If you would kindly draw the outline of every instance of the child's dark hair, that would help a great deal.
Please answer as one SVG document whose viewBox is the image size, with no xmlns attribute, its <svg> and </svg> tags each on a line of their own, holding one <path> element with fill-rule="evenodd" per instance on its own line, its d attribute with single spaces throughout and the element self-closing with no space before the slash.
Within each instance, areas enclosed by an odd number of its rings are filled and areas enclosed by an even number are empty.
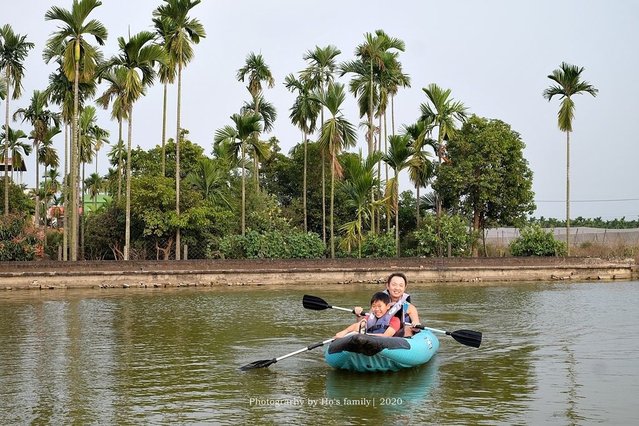
<svg viewBox="0 0 639 426">
<path fill-rule="evenodd" d="M 380 301 L 386 304 L 387 305 L 391 303 L 391 299 L 390 297 L 387 293 L 381 292 L 376 292 L 372 297 L 370 302 L 371 306 L 374 302 Z"/>
<path fill-rule="evenodd" d="M 396 277 L 400 277 L 403 279 L 406 286 L 408 285 L 408 281 L 406 276 L 404 273 L 400 272 L 394 272 L 389 275 L 386 282 L 387 285 L 391 282 L 392 278 Z"/>
</svg>

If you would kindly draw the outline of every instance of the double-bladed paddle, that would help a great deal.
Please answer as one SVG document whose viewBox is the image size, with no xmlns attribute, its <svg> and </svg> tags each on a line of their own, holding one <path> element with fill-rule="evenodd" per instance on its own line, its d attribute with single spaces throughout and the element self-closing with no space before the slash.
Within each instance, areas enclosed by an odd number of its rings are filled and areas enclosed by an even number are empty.
<svg viewBox="0 0 639 426">
<path fill-rule="evenodd" d="M 244 371 L 253 369 L 269 367 L 271 365 L 279 361 L 284 359 L 298 354 L 307 351 L 311 350 L 329 343 L 335 340 L 335 338 L 331 338 L 320 342 L 318 342 L 293 352 L 276 358 L 264 360 L 259 360 L 240 367 L 240 370 Z"/>
<path fill-rule="evenodd" d="M 324 299 L 314 296 L 308 295 L 303 295 L 303 304 L 304 308 L 314 310 L 336 309 L 356 314 L 354 309 L 349 309 L 331 305 L 327 303 Z"/>
<path fill-rule="evenodd" d="M 448 335 L 460 343 L 472 347 L 479 348 L 482 340 L 482 333 L 477 331 L 463 329 L 450 332 L 448 331 L 431 328 L 420 325 L 416 325 L 415 328 L 423 329 L 442 334 Z M 354 313 L 354 310 L 339 307 L 331 305 L 321 298 L 309 295 L 303 295 L 303 304 L 304 308 L 314 310 L 336 309 Z"/>
</svg>

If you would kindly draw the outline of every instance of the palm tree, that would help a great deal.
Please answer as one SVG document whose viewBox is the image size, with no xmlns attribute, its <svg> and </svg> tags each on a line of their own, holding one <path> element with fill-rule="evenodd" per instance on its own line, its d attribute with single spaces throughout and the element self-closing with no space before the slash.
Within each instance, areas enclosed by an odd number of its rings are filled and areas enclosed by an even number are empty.
<svg viewBox="0 0 639 426">
<path fill-rule="evenodd" d="M 433 165 L 430 159 L 431 155 L 428 151 L 424 150 L 425 145 L 430 145 L 435 142 L 426 137 L 430 131 L 430 127 L 424 120 L 418 120 L 414 125 L 404 126 L 404 133 L 410 138 L 413 149 L 413 155 L 408 164 L 408 172 L 409 178 L 414 185 L 416 190 L 416 227 L 419 228 L 420 224 L 420 189 L 427 186 L 433 174 Z"/>
<path fill-rule="evenodd" d="M 381 117 L 385 109 L 386 101 L 382 102 L 383 94 L 387 99 L 388 91 L 383 91 L 382 74 L 387 72 L 387 65 L 391 64 L 395 68 L 397 63 L 396 57 L 399 51 L 404 51 L 405 46 L 402 40 L 388 36 L 383 30 L 377 30 L 374 34 L 368 33 L 364 34 L 365 42 L 356 47 L 355 54 L 358 59 L 340 64 L 341 76 L 349 73 L 353 75 L 349 85 L 349 90 L 357 99 L 359 107 L 360 117 L 367 116 L 367 127 L 368 156 L 375 151 L 375 132 L 380 134 L 379 145 L 381 150 Z M 376 106 L 380 120 L 380 126 L 376 127 L 373 122 Z M 371 191 L 371 203 L 375 198 L 375 191 Z M 378 170 L 378 182 L 381 182 L 379 168 Z M 374 217 L 372 223 L 376 223 Z"/>
<path fill-rule="evenodd" d="M 103 186 L 103 180 L 98 173 L 93 173 L 84 181 L 84 185 L 90 196 L 93 201 L 94 211 L 97 210 L 97 197 L 101 191 Z"/>
<path fill-rule="evenodd" d="M 342 191 L 346 194 L 347 200 L 347 204 L 355 210 L 356 216 L 355 220 L 344 224 L 340 229 L 346 233 L 346 237 L 342 241 L 342 248 L 350 251 L 352 244 L 356 243 L 358 247 L 358 258 L 362 255 L 361 251 L 363 238 L 363 231 L 364 223 L 372 218 L 372 213 L 376 206 L 371 204 L 369 195 L 371 191 L 377 184 L 374 171 L 376 165 L 381 158 L 381 153 L 376 153 L 364 159 L 360 150 L 359 156 L 349 156 L 345 157 L 343 166 L 345 178 L 341 186 Z"/>
<path fill-rule="evenodd" d="M 351 147 L 356 144 L 356 132 L 354 126 L 342 115 L 341 108 L 345 100 L 344 85 L 339 83 L 334 83 L 329 85 L 327 91 L 315 96 L 318 102 L 330 112 L 331 117 L 323 124 L 319 144 L 328 154 L 331 167 L 330 222 L 331 259 L 335 257 L 334 224 L 334 203 L 335 181 L 336 177 L 341 177 L 342 173 L 342 169 L 337 157 L 343 150 Z"/>
<path fill-rule="evenodd" d="M 23 63 L 27 56 L 30 49 L 34 47 L 33 43 L 27 41 L 25 36 L 15 33 L 10 25 L 6 24 L 0 28 L 0 72 L 4 71 L 4 89 L 6 101 L 5 120 L 5 128 L 9 128 L 9 101 L 12 96 L 15 101 L 21 96 L 22 86 L 22 78 L 24 74 L 24 67 Z M 7 156 L 9 152 L 9 131 L 5 137 L 4 151 L 5 155 L 4 160 L 5 167 L 4 180 L 4 215 L 8 217 L 9 211 L 9 178 L 8 174 L 9 164 L 9 160 Z"/>
<path fill-rule="evenodd" d="M 192 44 L 198 44 L 206 35 L 203 25 L 197 19 L 188 17 L 190 10 L 201 2 L 201 0 L 164 0 L 164 3 L 153 12 L 155 19 L 163 19 L 167 22 L 163 23 L 164 39 L 164 49 L 169 53 L 169 57 L 165 64 L 177 66 L 177 119 L 175 143 L 176 147 L 176 213 L 179 219 L 180 213 L 180 152 L 181 132 L 181 106 L 182 70 L 193 58 L 194 54 Z M 176 233 L 176 260 L 180 260 L 180 228 L 178 225 Z"/>
<path fill-rule="evenodd" d="M 252 101 L 251 105 L 255 114 L 261 114 L 263 98 L 263 89 L 262 82 L 266 83 L 269 88 L 274 87 L 275 81 L 270 69 L 264 60 L 263 55 L 251 52 L 247 56 L 245 66 L 239 69 L 236 76 L 237 80 L 241 82 L 248 80 L 247 89 L 251 95 Z M 254 156 L 254 163 L 255 173 L 254 177 L 256 184 L 256 190 L 259 191 L 259 179 L 258 175 L 259 163 L 257 156 Z M 265 119 L 263 126 L 264 131 L 271 130 Z M 252 135 L 256 142 L 259 140 L 259 132 Z"/>
<path fill-rule="evenodd" d="M 304 82 L 309 82 L 311 91 L 324 92 L 329 84 L 334 81 L 334 76 L 337 65 L 335 59 L 342 52 L 332 44 L 322 48 L 317 45 L 313 51 L 310 50 L 306 52 L 303 58 L 308 63 L 308 67 L 302 71 L 301 78 Z M 326 184 L 325 162 L 326 152 L 321 151 L 322 177 L 322 231 L 324 244 L 326 244 Z M 320 130 L 324 123 L 324 108 L 320 106 Z"/>
<path fill-rule="evenodd" d="M 59 167 L 60 161 L 57 150 L 53 146 L 53 138 L 62 132 L 59 127 L 48 128 L 41 142 L 39 153 L 38 153 L 40 164 L 44 165 L 45 169 L 44 174 L 46 178 L 49 168 L 55 168 Z"/>
<path fill-rule="evenodd" d="M 274 87 L 275 81 L 268 65 L 266 64 L 262 55 L 251 52 L 247 57 L 246 60 L 245 66 L 239 69 L 236 76 L 238 81 L 243 82 L 248 78 L 248 83 L 247 88 L 252 97 L 255 109 L 254 112 L 259 114 L 260 105 L 257 98 L 262 94 L 263 90 L 262 86 L 262 82 L 265 82 L 269 88 Z"/>
<path fill-rule="evenodd" d="M 74 81 L 69 79 L 65 73 L 64 68 L 62 55 L 63 51 L 59 54 L 50 49 L 45 49 L 43 56 L 48 60 L 55 57 L 58 66 L 56 71 L 49 75 L 49 84 L 46 90 L 49 96 L 49 101 L 61 107 L 61 117 L 64 123 L 64 173 L 63 184 L 67 187 L 62 191 L 65 195 L 61 197 L 64 204 L 65 216 L 63 238 L 63 260 L 67 262 L 69 254 L 69 236 L 71 227 L 69 221 L 69 201 L 71 197 L 66 195 L 71 192 L 69 171 L 70 165 L 70 140 L 74 137 L 69 138 L 69 127 L 74 124 L 75 86 Z M 94 95 L 97 87 L 96 80 L 87 81 L 81 80 L 78 86 L 78 112 L 84 108 L 85 101 Z"/>
<path fill-rule="evenodd" d="M 572 131 L 572 123 L 575 107 L 572 95 L 587 93 L 595 97 L 599 91 L 594 86 L 587 82 L 581 80 L 581 74 L 585 68 L 562 62 L 559 68 L 554 70 L 551 75 L 547 75 L 555 84 L 544 90 L 543 97 L 549 101 L 555 96 L 559 96 L 561 100 L 561 104 L 558 113 L 558 126 L 560 130 L 566 132 L 566 233 L 567 255 L 570 256 L 570 181 L 569 177 L 570 167 L 570 134 Z"/>
<path fill-rule="evenodd" d="M 428 102 L 420 104 L 421 114 L 420 119 L 432 123 L 432 126 L 438 128 L 438 137 L 435 150 L 438 158 L 438 163 L 436 167 L 435 174 L 437 173 L 437 169 L 441 164 L 446 155 L 446 148 L 444 142 L 450 138 L 455 132 L 457 128 L 457 123 L 463 123 L 466 119 L 466 108 L 463 103 L 459 101 L 455 101 L 450 97 L 451 89 L 443 89 L 432 82 L 428 87 L 422 89 L 428 98 Z M 437 196 L 436 209 L 437 215 L 441 215 L 441 198 Z"/>
<path fill-rule="evenodd" d="M 126 186 L 126 207 L 124 261 L 129 259 L 130 249 L 131 177 L 131 156 L 133 109 L 135 102 L 146 93 L 146 87 L 152 85 L 156 76 L 155 65 L 166 61 L 166 52 L 161 46 L 154 44 L 155 34 L 148 31 L 142 31 L 126 40 L 122 37 L 118 38 L 120 54 L 109 61 L 109 67 L 122 68 L 127 73 L 124 77 L 125 84 L 122 95 L 122 105 L 127 107 L 128 128 Z M 179 245 L 177 248 L 176 253 L 179 253 Z M 175 254 L 178 259 L 179 254 Z"/>
<path fill-rule="evenodd" d="M 164 64 L 160 64 L 158 73 L 159 79 L 163 86 L 163 101 L 162 124 L 162 139 L 161 143 L 162 151 L 162 166 L 161 170 L 162 176 L 166 176 L 166 152 L 165 148 L 166 142 L 166 128 L 167 106 L 168 85 L 175 83 L 176 73 L 176 68 L 175 64 L 172 60 L 169 49 L 169 45 L 171 30 L 171 20 L 165 17 L 153 17 L 154 25 L 158 38 L 161 42 L 160 44 L 165 50 L 168 58 Z"/>
<path fill-rule="evenodd" d="M 220 144 L 233 146 L 233 150 L 236 154 L 240 152 L 240 166 L 242 170 L 241 210 L 241 235 L 245 236 L 245 218 L 246 192 L 245 171 L 246 167 L 245 160 L 246 145 L 249 139 L 256 133 L 261 132 L 261 118 L 259 114 L 253 113 L 248 113 L 243 115 L 237 114 L 233 114 L 231 118 L 235 126 L 226 126 L 220 129 L 215 132 L 214 141 L 216 145 Z"/>
<path fill-rule="evenodd" d="M 303 201 L 304 231 L 308 232 L 307 195 L 307 166 L 308 156 L 307 152 L 308 138 L 308 134 L 314 132 L 321 107 L 312 95 L 310 83 L 295 78 L 292 73 L 285 78 L 285 86 L 292 92 L 297 92 L 297 96 L 292 107 L 290 109 L 290 113 L 289 117 L 292 123 L 300 128 L 303 134 L 304 154 L 303 177 Z"/>
<path fill-rule="evenodd" d="M 277 117 L 277 113 L 273 104 L 265 100 L 260 93 L 258 96 L 250 102 L 245 102 L 240 110 L 240 114 L 252 113 L 258 110 L 257 114 L 262 118 L 262 130 L 266 132 L 270 132 Z M 259 193 L 259 165 L 270 158 L 270 152 L 267 145 L 259 139 L 259 135 L 257 132 L 249 141 L 249 145 L 250 153 L 253 158 L 255 190 Z"/>
<path fill-rule="evenodd" d="M 13 180 L 13 172 L 17 169 L 21 169 L 24 163 L 24 158 L 32 153 L 32 146 L 22 140 L 27 138 L 26 133 L 19 129 L 15 130 L 9 126 L 9 132 L 5 132 L 6 127 L 3 124 L 2 129 L 2 133 L 0 133 L 0 139 L 7 141 L 6 150 L 3 146 L 2 153 L 3 158 L 10 158 L 12 171 L 11 179 Z"/>
<path fill-rule="evenodd" d="M 408 166 L 409 160 L 414 152 L 409 135 L 393 135 L 389 137 L 390 146 L 387 154 L 383 154 L 383 160 L 394 170 L 394 176 L 391 180 L 391 197 L 394 201 L 395 227 L 396 249 L 396 256 L 400 257 L 399 230 L 399 173 Z"/>
<path fill-rule="evenodd" d="M 50 198 L 58 191 L 58 184 L 57 179 L 59 175 L 57 171 L 60 162 L 57 150 L 53 146 L 53 138 L 62 132 L 59 127 L 48 128 L 42 140 L 38 155 L 40 163 L 45 166 L 44 175 L 44 209 L 45 213 L 44 226 L 45 236 L 47 231 L 47 216 L 49 202 Z M 55 178 L 51 182 L 47 182 L 47 178 L 51 178 L 51 177 Z M 43 242 L 46 246 L 46 237 Z M 51 175 L 50 171 L 56 172 Z"/>
<path fill-rule="evenodd" d="M 78 224 L 79 166 L 78 127 L 80 95 L 80 82 L 88 82 L 93 81 L 97 64 L 101 59 L 101 53 L 93 46 L 87 42 L 86 37 L 93 36 L 99 45 L 103 45 L 108 35 L 107 29 L 96 19 L 87 20 L 92 11 L 103 4 L 98 0 L 74 0 L 70 11 L 54 5 L 45 13 L 45 21 L 60 21 L 61 25 L 47 42 L 44 58 L 47 63 L 55 56 L 61 55 L 63 70 L 66 77 L 74 82 L 74 97 L 72 123 L 72 133 L 70 149 L 70 211 L 70 249 L 72 262 L 78 260 Z"/>
<path fill-rule="evenodd" d="M 101 78 L 110 83 L 105 91 L 96 101 L 96 103 L 106 109 L 112 101 L 113 103 L 111 113 L 111 117 L 118 121 L 118 139 L 117 146 L 114 146 L 113 150 L 117 151 L 116 161 L 118 174 L 118 181 L 117 200 L 121 199 L 123 161 L 123 153 L 127 152 L 119 147 L 124 147 L 123 141 L 122 130 L 123 120 L 128 119 L 128 106 L 126 103 L 127 71 L 125 67 L 113 67 L 102 73 Z M 96 173 L 97 171 L 97 162 L 96 164 Z"/>
<path fill-rule="evenodd" d="M 108 154 L 109 160 L 112 165 L 117 165 L 117 188 L 116 197 L 119 201 L 121 198 L 122 180 L 123 158 L 127 154 L 126 147 L 124 142 L 121 138 L 111 149 Z"/>
<path fill-rule="evenodd" d="M 207 158 L 201 158 L 198 162 L 194 169 L 186 176 L 185 183 L 195 188 L 204 195 L 205 200 L 220 201 L 230 208 L 230 204 L 225 195 L 225 191 L 231 186 L 225 168 L 221 167 L 218 160 Z"/>
<path fill-rule="evenodd" d="M 14 120 L 21 117 L 23 122 L 28 120 L 33 127 L 30 138 L 33 140 L 33 144 L 36 156 L 35 155 L 36 172 L 34 189 L 36 189 L 35 196 L 35 202 L 36 206 L 35 213 L 35 223 L 38 228 L 40 224 L 39 209 L 39 195 L 37 190 L 40 186 L 40 180 L 39 167 L 40 163 L 39 156 L 40 151 L 39 146 L 46 136 L 50 125 L 59 126 L 59 114 L 51 112 L 46 108 L 48 105 L 48 94 L 44 91 L 34 90 L 29 106 L 26 108 L 19 108 L 13 115 Z"/>
</svg>

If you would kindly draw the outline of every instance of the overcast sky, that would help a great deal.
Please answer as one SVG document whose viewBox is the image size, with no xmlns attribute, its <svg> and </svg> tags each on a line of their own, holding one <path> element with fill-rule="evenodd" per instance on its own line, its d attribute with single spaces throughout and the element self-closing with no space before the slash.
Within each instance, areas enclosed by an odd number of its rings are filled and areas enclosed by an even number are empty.
<svg viewBox="0 0 639 426">
<path fill-rule="evenodd" d="M 303 53 L 317 46 L 336 45 L 342 52 L 339 62 L 353 59 L 356 46 L 363 42 L 365 33 L 381 29 L 405 42 L 406 50 L 399 58 L 412 81 L 412 88 L 400 90 L 395 101 L 397 127 L 414 122 L 426 97 L 421 88 L 433 83 L 452 90 L 452 97 L 463 102 L 471 113 L 508 122 L 527 144 L 524 154 L 534 174 L 536 216 L 565 218 L 565 134 L 557 130 L 558 99 L 548 102 L 541 95 L 552 82 L 546 77 L 564 61 L 586 68 L 581 77 L 600 90 L 596 98 L 584 94 L 575 98 L 576 110 L 571 137 L 571 216 L 639 219 L 639 138 L 633 124 L 639 119 L 639 48 L 639 1 L 537 0 L 522 1 L 342 0 L 303 1 L 299 0 L 205 0 L 191 11 L 203 24 L 208 35 L 195 49 L 195 57 L 183 74 L 182 127 L 190 130 L 190 138 L 210 155 L 214 131 L 230 122 L 229 118 L 250 97 L 244 85 L 234 78 L 249 52 L 262 53 L 276 80 L 276 87 L 265 90 L 265 98 L 277 107 L 278 117 L 273 132 L 287 153 L 302 137 L 287 117 L 295 96 L 283 87 L 284 76 L 304 69 Z M 58 24 L 44 20 L 45 11 L 53 4 L 70 9 L 72 0 L 3 0 L 0 25 L 7 23 L 37 45 L 26 60 L 23 99 L 11 102 L 11 112 L 27 104 L 34 89 L 45 89 L 54 66 L 42 62 L 42 46 Z M 161 0 L 107 0 L 90 16 L 101 21 L 110 33 L 103 51 L 107 58 L 117 53 L 117 37 L 151 29 L 151 14 Z M 135 107 L 133 145 L 149 149 L 161 143 L 162 86 L 155 84 Z M 361 121 L 354 101 L 350 95 L 344 113 L 356 126 Z M 170 89 L 169 134 L 175 136 L 175 88 Z M 111 130 L 113 142 L 117 137 L 117 127 L 104 112 L 101 126 Z M 33 155 L 23 181 L 33 186 Z M 100 152 L 101 173 L 106 172 L 108 146 Z M 360 132 L 358 148 L 366 152 L 364 134 Z M 63 153 L 63 138 L 56 145 Z M 20 126 L 28 134 L 27 124 Z"/>
</svg>

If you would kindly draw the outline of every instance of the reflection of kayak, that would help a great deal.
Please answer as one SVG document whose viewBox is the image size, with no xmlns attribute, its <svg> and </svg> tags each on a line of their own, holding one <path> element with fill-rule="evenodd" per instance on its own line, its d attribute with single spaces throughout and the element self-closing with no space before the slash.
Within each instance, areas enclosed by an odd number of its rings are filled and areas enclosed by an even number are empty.
<svg viewBox="0 0 639 426">
<path fill-rule="evenodd" d="M 371 400 L 376 398 L 379 406 L 381 402 L 380 398 L 394 398 L 398 397 L 402 399 L 403 404 L 395 407 L 400 411 L 410 408 L 405 404 L 412 402 L 420 404 L 428 399 L 431 392 L 438 387 L 439 380 L 438 376 L 441 358 L 433 357 L 430 361 L 423 365 L 394 372 L 363 373 L 332 368 L 327 371 L 325 376 L 326 394 L 327 398 L 339 400 L 367 398 Z"/>
<path fill-rule="evenodd" d="M 426 329 L 409 338 L 395 337 L 383 337 L 378 335 L 364 334 L 352 334 L 335 340 L 325 349 L 325 359 L 328 364 L 335 368 L 361 372 L 388 371 L 396 371 L 401 369 L 414 367 L 428 362 L 438 349 L 440 343 L 433 333 Z"/>
</svg>

